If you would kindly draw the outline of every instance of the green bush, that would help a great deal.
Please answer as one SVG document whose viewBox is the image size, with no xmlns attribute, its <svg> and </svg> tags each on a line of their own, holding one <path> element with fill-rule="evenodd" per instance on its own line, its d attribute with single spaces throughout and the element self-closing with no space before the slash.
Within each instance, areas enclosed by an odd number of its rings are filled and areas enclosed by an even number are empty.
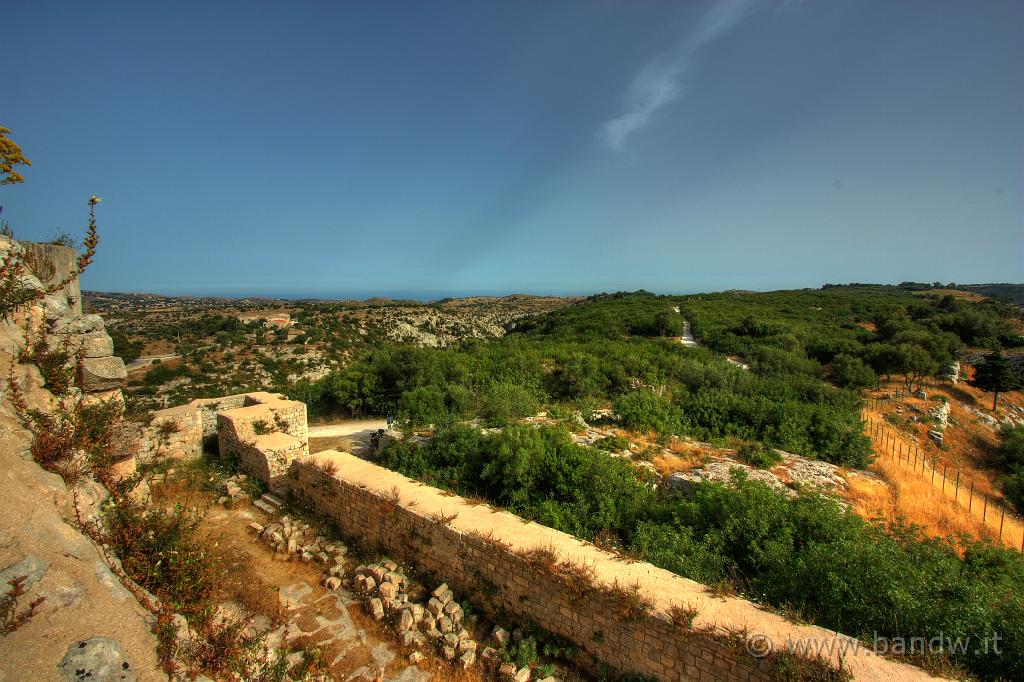
<svg viewBox="0 0 1024 682">
<path fill-rule="evenodd" d="M 1004 473 L 1001 479 L 1003 490 L 1007 498 L 1020 512 L 1024 512 L 1024 427 L 1017 426 L 1013 427 L 1005 427 L 1000 431 L 1001 443 L 995 453 L 994 460 L 999 469 Z"/>
<path fill-rule="evenodd" d="M 760 443 L 744 443 L 738 449 L 738 456 L 744 462 L 759 469 L 769 469 L 782 461 L 782 456 L 773 448 L 768 447 Z"/>
<path fill-rule="evenodd" d="M 625 428 L 640 431 L 654 431 L 665 434 L 679 433 L 681 426 L 681 411 L 672 401 L 649 390 L 637 390 L 626 394 L 615 401 L 615 409 L 621 425 Z"/>
</svg>

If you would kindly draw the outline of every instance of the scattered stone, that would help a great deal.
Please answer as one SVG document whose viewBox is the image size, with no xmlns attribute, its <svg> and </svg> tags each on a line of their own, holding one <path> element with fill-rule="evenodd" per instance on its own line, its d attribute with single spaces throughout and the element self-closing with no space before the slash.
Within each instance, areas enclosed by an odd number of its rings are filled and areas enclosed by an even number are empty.
<svg viewBox="0 0 1024 682">
<path fill-rule="evenodd" d="M 369 600 L 370 612 L 374 619 L 378 621 L 382 620 L 385 616 L 383 602 L 378 598 L 373 598 Z"/>
<path fill-rule="evenodd" d="M 415 620 L 410 610 L 407 609 L 402 611 L 398 624 L 398 628 L 400 632 L 403 632 L 411 630 L 415 624 Z"/>
<path fill-rule="evenodd" d="M 508 644 L 510 639 L 510 635 L 508 631 L 501 627 L 496 625 L 491 634 L 491 638 L 497 645 L 500 648 Z"/>
</svg>

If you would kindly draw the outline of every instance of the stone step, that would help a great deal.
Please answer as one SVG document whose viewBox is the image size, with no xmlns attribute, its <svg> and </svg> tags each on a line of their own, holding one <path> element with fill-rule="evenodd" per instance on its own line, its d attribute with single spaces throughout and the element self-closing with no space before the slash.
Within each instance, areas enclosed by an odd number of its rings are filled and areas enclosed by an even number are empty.
<svg viewBox="0 0 1024 682">
<path fill-rule="evenodd" d="M 279 509 L 283 506 L 284 502 L 281 498 L 273 494 L 269 493 L 266 493 L 261 496 L 261 500 L 266 503 L 271 505 L 277 509 Z"/>
<path fill-rule="evenodd" d="M 272 505 L 260 499 L 261 500 L 254 500 L 252 504 L 258 509 L 269 515 L 273 515 L 277 513 L 278 509 Z"/>
</svg>

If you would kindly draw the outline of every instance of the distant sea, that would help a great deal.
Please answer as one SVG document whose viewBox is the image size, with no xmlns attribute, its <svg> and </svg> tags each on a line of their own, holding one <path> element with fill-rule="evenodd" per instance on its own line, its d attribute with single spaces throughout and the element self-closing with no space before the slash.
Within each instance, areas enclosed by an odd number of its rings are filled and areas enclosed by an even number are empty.
<svg viewBox="0 0 1024 682">
<path fill-rule="evenodd" d="M 398 290 L 342 291 L 304 290 L 283 292 L 279 291 L 263 291 L 254 289 L 245 291 L 223 290 L 175 291 L 171 290 L 138 290 L 100 293 L 135 293 L 152 294 L 169 297 L 217 298 L 240 299 L 323 300 L 364 300 L 373 298 L 427 302 L 450 298 L 461 298 L 481 296 L 490 296 L 497 297 L 514 295 L 551 296 L 588 296 L 599 292 L 561 291 L 499 290 L 454 291 L 446 290 Z"/>
</svg>

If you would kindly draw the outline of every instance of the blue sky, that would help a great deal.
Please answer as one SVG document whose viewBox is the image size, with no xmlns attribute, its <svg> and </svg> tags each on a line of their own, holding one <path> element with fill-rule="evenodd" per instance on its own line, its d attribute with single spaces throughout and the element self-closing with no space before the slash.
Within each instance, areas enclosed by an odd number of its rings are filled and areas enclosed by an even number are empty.
<svg viewBox="0 0 1024 682">
<path fill-rule="evenodd" d="M 87 288 L 185 294 L 363 296 L 525 292 L 582 293 L 643 288 L 663 292 L 790 288 L 851 281 L 1023 281 L 1024 269 L 1024 2 L 912 1 L 540 2 L 36 2 L 6 6 L 0 119 L 33 162 L 23 185 L 0 187 L 0 203 L 18 238 L 45 239 L 61 231 L 82 233 L 87 197 L 100 194 L 101 251 L 83 283 Z"/>
</svg>

